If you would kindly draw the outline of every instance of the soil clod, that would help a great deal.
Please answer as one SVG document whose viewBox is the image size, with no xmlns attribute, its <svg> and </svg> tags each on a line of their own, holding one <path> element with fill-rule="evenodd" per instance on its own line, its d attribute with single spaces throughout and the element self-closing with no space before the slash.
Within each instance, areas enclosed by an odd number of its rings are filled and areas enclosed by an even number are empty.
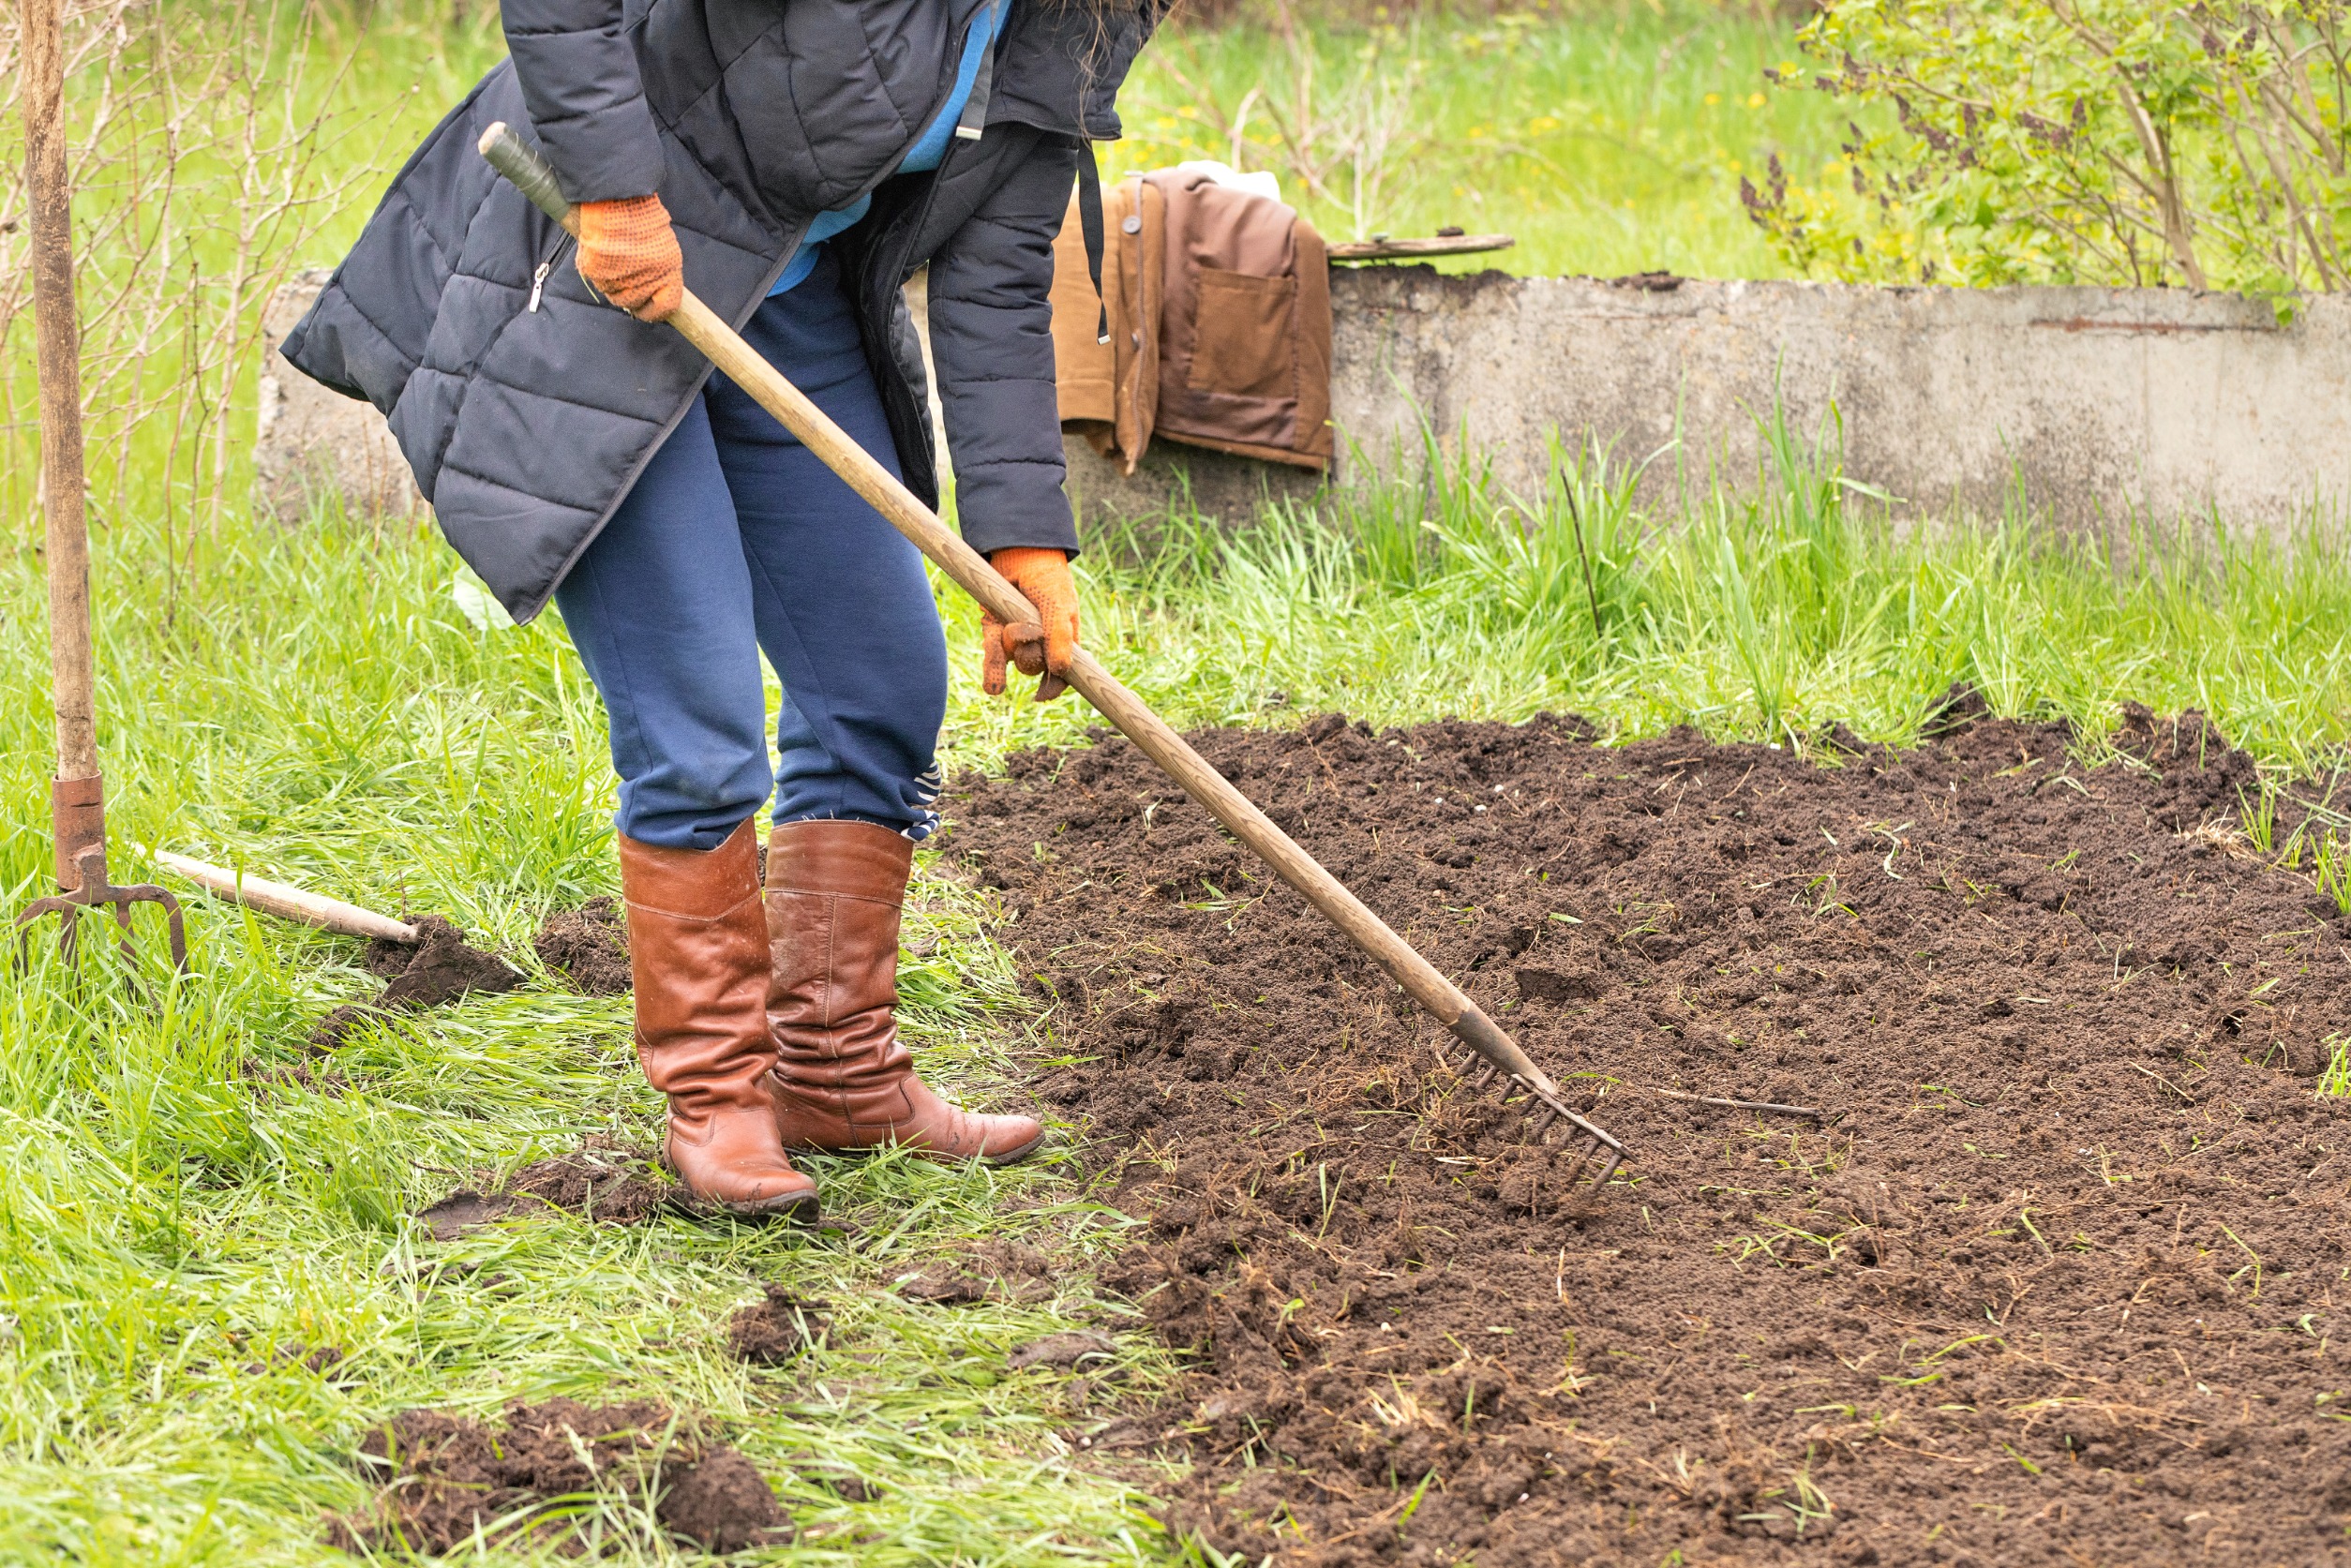
<svg viewBox="0 0 2351 1568">
<path fill-rule="evenodd" d="M 729 1320 L 727 1337 L 729 1352 L 740 1360 L 755 1365 L 782 1366 L 825 1342 L 832 1324 L 826 1314 L 830 1304 L 820 1300 L 801 1300 L 783 1285 L 770 1283 L 763 1287 L 763 1299 L 738 1309 Z"/>
<path fill-rule="evenodd" d="M 434 1240 L 452 1241 L 471 1230 L 514 1217 L 519 1205 L 517 1200 L 505 1193 L 485 1194 L 470 1188 L 462 1188 L 417 1212 L 415 1217 L 425 1224 Z"/>
<path fill-rule="evenodd" d="M 625 924 L 617 899 L 597 896 L 577 909 L 551 914 L 533 939 L 533 950 L 547 966 L 564 975 L 576 990 L 589 996 L 615 996 L 628 994 L 633 988 Z"/>
<path fill-rule="evenodd" d="M 725 1555 L 764 1545 L 781 1544 L 793 1538 L 788 1516 L 758 1471 L 739 1450 L 721 1445 L 674 1477 L 657 1505 L 657 1516 L 669 1531 L 712 1554 Z"/>
<path fill-rule="evenodd" d="M 523 975 L 497 956 L 468 945 L 460 929 L 439 916 L 426 916 L 412 922 L 425 935 L 406 967 L 391 980 L 376 1004 L 385 1009 L 416 1008 L 442 1005 L 474 993 L 495 993 L 510 991 L 522 984 Z"/>
<path fill-rule="evenodd" d="M 673 1202 L 678 1190 L 674 1183 L 655 1171 L 648 1155 L 600 1136 L 589 1139 L 578 1150 L 531 1163 L 489 1192 L 463 1187 L 417 1213 L 435 1239 L 447 1241 L 482 1225 L 558 1210 L 598 1223 L 626 1225 L 649 1221 Z"/>
<path fill-rule="evenodd" d="M 1066 1372 L 1090 1364 L 1107 1363 L 1116 1355 L 1115 1343 L 1106 1336 L 1093 1332 L 1074 1331 L 1051 1334 L 1014 1349 L 1007 1357 L 1007 1370 L 1018 1371 L 1039 1366 Z"/>
<path fill-rule="evenodd" d="M 951 1265 L 933 1264 L 918 1275 L 900 1283 L 897 1288 L 899 1294 L 907 1299 L 941 1306 L 971 1305 L 986 1300 L 991 1292 L 991 1282 Z"/>
<path fill-rule="evenodd" d="M 650 1153 L 600 1138 L 591 1138 L 575 1152 L 536 1161 L 517 1172 L 504 1189 L 507 1193 L 599 1223 L 621 1225 L 637 1224 L 652 1218 L 673 1201 L 679 1190 L 675 1183 L 658 1171 Z"/>
<path fill-rule="evenodd" d="M 389 981 L 382 993 L 370 1004 L 347 1004 L 332 1009 L 312 1029 L 307 1044 L 322 1053 L 338 1048 L 352 1028 L 368 1017 L 442 1005 L 474 993 L 494 993 L 511 991 L 522 984 L 524 977 L 502 959 L 468 945 L 461 931 L 442 917 L 427 915 L 411 921 L 425 936 L 417 945 L 399 944 L 381 938 L 371 940 L 361 962 L 368 971 Z"/>
<path fill-rule="evenodd" d="M 1692 730 L 1608 749 L 1579 721 L 1430 724 L 1379 736 L 1330 717 L 1294 732 L 1205 732 L 1193 743 L 1484 1007 L 1629 1146 L 1625 1177 L 1588 1202 L 1516 1113 L 1465 1088 L 1432 1023 L 1124 742 L 1013 759 L 1012 777 L 959 783 L 949 844 L 1000 898 L 1022 968 L 1052 1006 L 1056 1066 L 1040 1087 L 1125 1166 L 1117 1201 L 1150 1222 L 1104 1273 L 1199 1369 L 1150 1427 L 1191 1456 L 1166 1517 L 1217 1550 L 1295 1564 L 1638 1562 L 2282 1562 L 2326 1558 L 2350 1514 L 2351 1432 L 2313 1403 L 2351 1225 L 2351 1098 L 2318 1092 L 2351 1009 L 2351 961 L 2307 879 L 2220 842 L 2256 776 L 2199 715 L 2126 714 L 2117 764 L 2084 767 L 2064 726 L 2001 721 L 1964 688 L 1940 704 L 1935 741 L 1905 754 L 1839 743 L 1836 768 L 1781 748 L 1712 744 Z M 1685 1102 L 1612 1083 L 1829 1110 L 1829 1118 Z"/>
<path fill-rule="evenodd" d="M 411 1409 L 363 1439 L 359 1463 L 383 1487 L 368 1511 L 332 1523 L 328 1539 L 348 1550 L 429 1556 L 453 1551 L 480 1534 L 552 1546 L 569 1554 L 589 1551 L 624 1528 L 617 1519 L 576 1506 L 581 1495 L 636 1503 L 653 1495 L 656 1516 L 669 1531 L 716 1552 L 790 1539 L 789 1516 L 743 1455 L 650 1399 L 595 1408 L 560 1397 L 542 1404 L 512 1404 L 497 1425 L 440 1411 Z"/>
</svg>

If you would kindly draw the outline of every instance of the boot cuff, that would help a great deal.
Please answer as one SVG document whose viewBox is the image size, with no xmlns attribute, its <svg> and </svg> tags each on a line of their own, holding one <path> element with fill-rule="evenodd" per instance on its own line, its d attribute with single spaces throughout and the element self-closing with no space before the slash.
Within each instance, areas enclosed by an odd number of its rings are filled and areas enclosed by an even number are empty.
<svg viewBox="0 0 2351 1568">
<path fill-rule="evenodd" d="M 905 836 L 883 827 L 858 820 L 801 820 L 774 827 L 770 839 L 767 881 L 771 892 L 831 894 L 872 900 L 896 905 L 902 903 L 911 867 L 913 845 Z"/>
<path fill-rule="evenodd" d="M 758 891 L 756 819 L 746 818 L 717 849 L 702 851 L 654 846 L 621 834 L 617 838 L 624 900 L 631 905 L 674 916 L 705 919 L 720 917 Z"/>
</svg>

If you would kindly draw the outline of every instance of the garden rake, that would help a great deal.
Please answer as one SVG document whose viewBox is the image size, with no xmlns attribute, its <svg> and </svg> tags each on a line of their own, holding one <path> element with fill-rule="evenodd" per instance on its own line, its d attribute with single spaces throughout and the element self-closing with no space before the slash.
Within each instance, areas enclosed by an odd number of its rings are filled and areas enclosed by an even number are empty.
<svg viewBox="0 0 2351 1568">
<path fill-rule="evenodd" d="M 1523 1103 L 1541 1140 L 1562 1129 L 1580 1153 L 1573 1180 L 1596 1155 L 1602 1163 L 1592 1187 L 1604 1186 L 1625 1155 L 1619 1141 L 1569 1108 L 1557 1083 L 1473 1001 L 1349 891 L 1186 743 L 1178 734 L 1081 648 L 1074 655 L 1067 680 L 1238 840 L 1311 903 L 1484 1062 L 1480 1085 L 1499 1085 L 1505 1103 Z M 1008 625 L 1034 621 L 1035 611 L 1019 590 L 689 291 L 666 321 L 827 464 L 970 596 Z M 490 126 L 478 143 L 483 156 L 547 216 L 576 234 L 577 220 L 546 160 L 502 123 Z"/>
<path fill-rule="evenodd" d="M 132 956 L 130 904 L 151 901 L 166 910 L 172 963 L 185 971 L 187 949 L 182 912 L 174 895 L 154 885 L 114 886 L 108 880 L 103 785 L 96 740 L 94 676 L 70 200 L 62 101 L 63 67 L 59 0 L 27 0 L 23 7 L 22 102 L 25 131 L 37 350 L 51 647 L 59 766 L 51 786 L 58 893 L 32 903 L 15 918 L 19 929 L 46 913 L 62 918 L 61 948 L 69 961 L 74 956 L 79 916 L 84 909 L 112 908 L 125 957 Z"/>
</svg>

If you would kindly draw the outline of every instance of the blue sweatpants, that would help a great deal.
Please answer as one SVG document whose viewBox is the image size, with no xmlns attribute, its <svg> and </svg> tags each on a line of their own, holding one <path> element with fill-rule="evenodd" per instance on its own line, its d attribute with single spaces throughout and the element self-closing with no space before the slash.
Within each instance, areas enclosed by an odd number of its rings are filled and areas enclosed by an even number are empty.
<svg viewBox="0 0 2351 1568">
<path fill-rule="evenodd" d="M 771 794 L 760 650 L 778 672 L 785 693 L 776 726 L 775 822 L 840 817 L 876 823 L 921 839 L 936 827 L 935 744 L 945 709 L 948 673 L 944 636 L 918 551 L 741 389 L 718 373 L 556 593 L 569 633 L 607 709 L 621 834 L 663 847 L 713 849 Z M 764 302 L 743 333 L 749 343 L 895 474 L 895 451 L 835 263 L 829 255 L 799 287 Z"/>
</svg>

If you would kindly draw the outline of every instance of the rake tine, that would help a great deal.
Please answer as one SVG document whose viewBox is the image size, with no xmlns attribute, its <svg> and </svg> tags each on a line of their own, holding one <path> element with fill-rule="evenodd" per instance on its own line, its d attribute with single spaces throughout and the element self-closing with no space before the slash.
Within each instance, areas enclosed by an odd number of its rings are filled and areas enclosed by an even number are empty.
<svg viewBox="0 0 2351 1568">
<path fill-rule="evenodd" d="M 1599 1173 L 1589 1185 L 1595 1190 L 1605 1186 L 1622 1161 L 1624 1151 L 1621 1142 L 1611 1135 L 1584 1118 L 1554 1097 L 1531 1087 L 1530 1091 L 1541 1105 L 1547 1119 L 1538 1124 L 1538 1133 L 1563 1121 L 1589 1145 L 1581 1147 L 1568 1178 L 1570 1186 L 1578 1179 L 1595 1153 L 1605 1153 L 1605 1162 Z"/>
</svg>

